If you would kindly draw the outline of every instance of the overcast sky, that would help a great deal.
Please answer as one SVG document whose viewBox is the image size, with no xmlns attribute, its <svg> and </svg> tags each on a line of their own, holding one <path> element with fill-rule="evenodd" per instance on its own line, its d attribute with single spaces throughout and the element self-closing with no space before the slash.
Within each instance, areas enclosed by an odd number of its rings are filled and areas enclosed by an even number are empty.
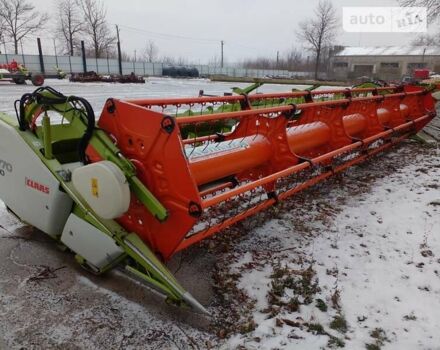
<svg viewBox="0 0 440 350">
<path fill-rule="evenodd" d="M 108 10 L 108 22 L 114 29 L 114 24 L 120 24 L 123 50 L 130 54 L 143 52 L 148 40 L 153 40 L 159 48 L 160 55 L 182 57 L 196 63 L 205 63 L 220 55 L 220 40 L 225 40 L 224 53 L 228 62 L 237 62 L 246 57 L 265 56 L 276 56 L 277 49 L 283 55 L 293 46 L 303 48 L 295 35 L 299 22 L 312 16 L 318 0 L 173 0 L 105 0 Z M 403 45 L 410 42 L 417 34 L 357 33 L 344 33 L 341 25 L 335 44 L 351 46 Z M 342 6 L 397 6 L 397 0 L 333 0 L 339 16 L 342 16 Z M 28 0 L 41 10 L 49 12 L 54 21 L 56 0 Z M 53 28 L 45 31 L 49 35 L 43 38 L 45 53 L 53 53 Z"/>
</svg>

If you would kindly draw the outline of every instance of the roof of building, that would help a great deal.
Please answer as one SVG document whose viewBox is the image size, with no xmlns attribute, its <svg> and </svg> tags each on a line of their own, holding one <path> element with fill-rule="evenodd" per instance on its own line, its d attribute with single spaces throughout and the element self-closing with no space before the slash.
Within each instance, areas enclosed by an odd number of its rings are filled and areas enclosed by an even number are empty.
<svg viewBox="0 0 440 350">
<path fill-rule="evenodd" d="M 373 47 L 346 47 L 334 56 L 424 56 L 440 56 L 440 47 L 432 46 L 377 46 Z"/>
</svg>

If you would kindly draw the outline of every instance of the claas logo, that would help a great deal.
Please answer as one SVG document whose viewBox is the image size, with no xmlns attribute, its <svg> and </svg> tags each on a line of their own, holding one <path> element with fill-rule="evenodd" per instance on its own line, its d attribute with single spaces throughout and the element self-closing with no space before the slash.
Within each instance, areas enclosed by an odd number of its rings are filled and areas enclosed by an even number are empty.
<svg viewBox="0 0 440 350">
<path fill-rule="evenodd" d="M 33 189 L 43 193 L 45 194 L 49 194 L 50 190 L 49 187 L 46 186 L 36 181 L 29 178 L 26 178 L 25 180 L 26 186 Z"/>
</svg>

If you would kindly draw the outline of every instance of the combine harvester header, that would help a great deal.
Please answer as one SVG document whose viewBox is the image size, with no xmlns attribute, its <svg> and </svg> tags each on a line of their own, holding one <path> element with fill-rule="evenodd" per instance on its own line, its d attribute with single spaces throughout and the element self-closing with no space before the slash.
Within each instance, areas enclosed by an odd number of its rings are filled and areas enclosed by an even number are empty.
<svg viewBox="0 0 440 350">
<path fill-rule="evenodd" d="M 5 115 L 0 115 L 0 159 L 5 166 L 0 179 L 0 197 L 19 218 L 45 232 L 72 250 L 80 264 L 95 273 L 102 273 L 117 265 L 123 265 L 128 272 L 162 292 L 174 303 L 188 305 L 199 311 L 207 312 L 176 280 L 162 263 L 178 252 L 329 177 L 369 158 L 420 131 L 435 115 L 435 101 L 431 93 L 436 88 L 411 85 L 265 94 L 246 94 L 229 96 L 162 99 L 107 100 L 96 126 L 94 113 L 87 100 L 72 96 L 68 97 L 50 88 L 40 88 L 33 93 L 24 95 L 18 103 L 18 122 Z M 63 124 L 50 123 L 55 114 L 63 116 Z"/>
</svg>

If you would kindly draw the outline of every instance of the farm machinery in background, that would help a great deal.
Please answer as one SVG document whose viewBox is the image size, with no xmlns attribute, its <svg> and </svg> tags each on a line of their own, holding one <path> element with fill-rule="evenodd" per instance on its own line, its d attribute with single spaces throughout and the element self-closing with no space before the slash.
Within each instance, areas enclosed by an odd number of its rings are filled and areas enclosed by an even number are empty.
<svg viewBox="0 0 440 350">
<path fill-rule="evenodd" d="M 379 154 L 418 132 L 436 116 L 435 101 L 431 93 L 439 86 L 406 85 L 402 86 L 375 86 L 346 89 L 295 91 L 285 93 L 253 94 L 254 86 L 227 96 L 207 96 L 201 93 L 199 97 L 119 100 L 111 98 L 107 100 L 97 122 L 91 105 L 82 97 L 66 96 L 48 86 L 23 95 L 17 103 L 17 119 L 0 113 L 0 196 L 9 210 L 22 220 L 46 233 L 75 254 L 75 258 L 83 267 L 96 274 L 103 273 L 117 265 L 125 268 L 126 272 L 164 294 L 170 302 L 181 306 L 186 305 L 200 312 L 208 312 L 172 275 L 165 264 L 173 255 L 336 174 Z M 61 116 L 62 123 L 53 122 Z"/>
<path fill-rule="evenodd" d="M 43 75 L 39 74 L 32 74 L 24 65 L 17 63 L 14 59 L 10 63 L 6 64 L 0 64 L 0 81 L 7 82 L 11 82 L 20 85 L 26 84 L 26 81 L 31 81 L 34 86 L 40 86 L 44 84 L 45 79 Z"/>
<path fill-rule="evenodd" d="M 115 83 L 136 83 L 145 84 L 145 79 L 141 76 L 136 75 L 132 72 L 131 74 L 127 75 L 114 75 L 116 74 L 108 75 L 100 75 L 93 71 L 91 71 L 84 73 L 72 73 L 69 80 L 72 82 L 90 83 L 94 82 Z"/>
</svg>

